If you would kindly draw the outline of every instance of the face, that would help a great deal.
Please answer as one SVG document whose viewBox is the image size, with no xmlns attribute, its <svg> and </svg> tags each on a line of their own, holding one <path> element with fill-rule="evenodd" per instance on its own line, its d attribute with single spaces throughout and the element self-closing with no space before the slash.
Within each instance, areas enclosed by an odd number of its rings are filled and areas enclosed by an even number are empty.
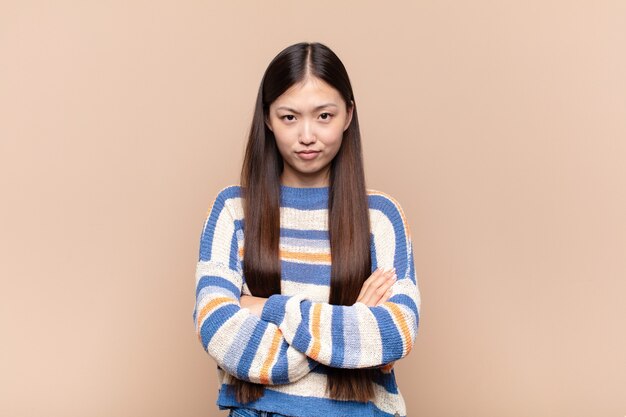
<svg viewBox="0 0 626 417">
<path fill-rule="evenodd" d="M 329 185 L 330 164 L 340 148 L 344 131 L 348 128 L 352 117 L 353 103 L 348 107 L 339 92 L 321 79 L 308 76 L 303 82 L 292 86 L 274 101 L 270 106 L 266 124 L 275 136 L 277 146 L 284 162 L 284 168 L 281 178 L 281 183 L 288 186 L 301 187 L 320 187 Z"/>
</svg>

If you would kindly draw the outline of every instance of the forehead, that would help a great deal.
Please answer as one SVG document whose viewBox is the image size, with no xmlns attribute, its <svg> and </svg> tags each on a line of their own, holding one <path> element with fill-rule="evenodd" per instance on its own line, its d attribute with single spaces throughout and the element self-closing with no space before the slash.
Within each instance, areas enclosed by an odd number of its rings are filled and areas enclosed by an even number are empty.
<svg viewBox="0 0 626 417">
<path fill-rule="evenodd" d="M 314 107 L 318 105 L 322 102 L 327 103 L 333 103 L 339 106 L 343 101 L 341 94 L 333 87 L 324 81 L 316 77 L 308 77 L 300 83 L 294 84 L 273 102 L 270 107 L 276 107 L 281 105 L 285 105 L 293 107 Z"/>
</svg>

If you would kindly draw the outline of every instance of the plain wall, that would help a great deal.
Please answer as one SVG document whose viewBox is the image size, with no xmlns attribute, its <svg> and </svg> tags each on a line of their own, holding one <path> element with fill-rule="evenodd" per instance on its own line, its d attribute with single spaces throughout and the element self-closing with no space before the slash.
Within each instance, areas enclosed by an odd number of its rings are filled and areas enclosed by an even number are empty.
<svg viewBox="0 0 626 417">
<path fill-rule="evenodd" d="M 623 416 L 626 412 L 626 163 L 626 1 L 425 1 L 397 2 L 337 1 L 297 2 L 287 1 L 3 1 L 0 5 L 0 278 L 0 416 L 216 416 L 217 368 L 196 339 L 192 320 L 195 264 L 204 217 L 218 190 L 236 183 L 259 82 L 268 63 L 284 47 L 300 41 L 319 41 L 331 47 L 344 62 L 352 79 L 363 137 L 368 186 L 393 195 L 405 209 L 413 235 L 416 269 L 422 297 L 421 323 L 414 350 L 395 367 L 410 416 L 552 417 Z"/>
</svg>

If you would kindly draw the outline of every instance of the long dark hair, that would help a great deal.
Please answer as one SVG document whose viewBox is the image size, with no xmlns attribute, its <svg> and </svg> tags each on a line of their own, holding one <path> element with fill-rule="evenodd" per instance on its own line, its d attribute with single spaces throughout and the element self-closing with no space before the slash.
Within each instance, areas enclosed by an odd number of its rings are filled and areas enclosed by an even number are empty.
<svg viewBox="0 0 626 417">
<path fill-rule="evenodd" d="M 241 180 L 245 225 L 243 273 L 250 291 L 254 296 L 267 297 L 281 292 L 281 265 L 279 256 L 280 216 L 280 178 L 283 168 L 283 161 L 278 150 L 273 133 L 266 125 L 270 104 L 294 84 L 301 82 L 308 76 L 317 77 L 336 89 L 345 101 L 346 106 L 354 105 L 350 126 L 344 131 L 340 149 L 331 163 L 329 185 L 328 220 L 332 264 L 329 303 L 336 305 L 353 305 L 364 282 L 371 273 L 370 228 L 358 116 L 350 80 L 343 64 L 333 51 L 323 44 L 303 42 L 289 46 L 278 54 L 269 65 L 264 75 L 259 89 L 241 173 Z M 372 381 L 376 371 L 372 369 L 344 369 L 328 367 L 327 393 L 331 398 L 367 402 L 374 394 Z M 263 395 L 264 385 L 233 379 L 237 401 L 244 403 L 256 400 Z"/>
</svg>

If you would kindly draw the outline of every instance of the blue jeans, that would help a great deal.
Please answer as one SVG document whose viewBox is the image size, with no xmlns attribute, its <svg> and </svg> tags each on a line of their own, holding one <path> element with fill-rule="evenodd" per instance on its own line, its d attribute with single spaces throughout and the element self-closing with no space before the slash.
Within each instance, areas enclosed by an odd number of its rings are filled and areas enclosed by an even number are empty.
<svg viewBox="0 0 626 417">
<path fill-rule="evenodd" d="M 231 417 L 290 417 L 285 415 L 277 413 L 244 408 L 232 408 L 228 416 Z"/>
</svg>

